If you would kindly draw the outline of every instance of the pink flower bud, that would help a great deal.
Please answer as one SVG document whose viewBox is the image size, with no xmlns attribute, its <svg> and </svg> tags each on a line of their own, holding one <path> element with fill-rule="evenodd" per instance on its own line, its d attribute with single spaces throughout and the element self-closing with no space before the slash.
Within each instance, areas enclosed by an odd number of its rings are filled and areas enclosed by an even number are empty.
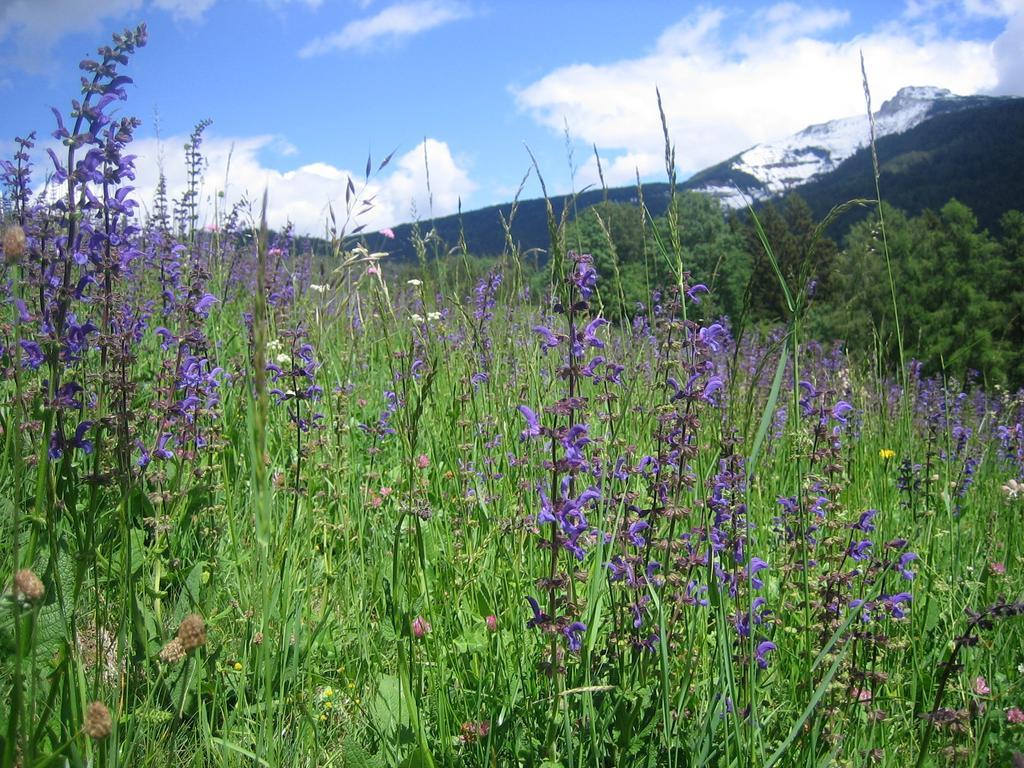
<svg viewBox="0 0 1024 768">
<path fill-rule="evenodd" d="M 498 628 L 498 621 L 495 615 L 491 614 L 486 617 L 485 620 L 486 625 L 489 632 L 496 632 Z"/>
</svg>

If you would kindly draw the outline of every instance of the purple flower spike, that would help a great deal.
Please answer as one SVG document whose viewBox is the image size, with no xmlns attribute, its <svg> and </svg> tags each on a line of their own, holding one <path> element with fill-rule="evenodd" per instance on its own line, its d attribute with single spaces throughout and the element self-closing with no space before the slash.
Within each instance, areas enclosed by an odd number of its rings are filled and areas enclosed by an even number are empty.
<svg viewBox="0 0 1024 768">
<path fill-rule="evenodd" d="M 33 370 L 38 369 L 45 360 L 45 356 L 39 344 L 33 341 L 23 339 L 19 342 L 23 352 L 22 359 L 22 368 L 27 368 Z"/>
<path fill-rule="evenodd" d="M 527 622 L 527 628 L 535 628 L 540 627 L 546 624 L 550 621 L 550 617 L 545 613 L 541 611 L 539 604 L 532 596 L 527 596 L 526 598 L 530 605 L 534 617 Z"/>
<path fill-rule="evenodd" d="M 861 561 L 869 558 L 868 549 L 873 546 L 873 542 L 866 539 L 855 543 L 851 543 L 847 554 L 855 561 Z"/>
<path fill-rule="evenodd" d="M 539 325 L 532 328 L 533 331 L 541 336 L 541 342 L 542 346 L 545 350 L 554 348 L 558 346 L 560 342 L 559 337 L 550 329 L 544 326 Z"/>
<path fill-rule="evenodd" d="M 696 305 L 700 304 L 699 294 L 709 294 L 709 290 L 706 285 L 698 283 L 687 290 L 686 293 L 687 297 Z"/>
<path fill-rule="evenodd" d="M 705 387 L 701 398 L 713 406 L 717 406 L 717 403 L 715 399 L 715 393 L 719 391 L 723 386 L 723 380 L 718 375 L 710 377 Z"/>
<path fill-rule="evenodd" d="M 93 442 L 85 437 L 86 433 L 93 427 L 93 421 L 83 421 L 77 426 L 74 436 L 68 445 L 81 450 L 87 454 L 91 454 L 93 450 Z"/>
<path fill-rule="evenodd" d="M 573 254 L 573 257 L 577 259 L 577 265 L 572 277 L 572 281 L 578 288 L 583 299 L 588 301 L 597 285 L 598 275 L 591 262 L 591 257 L 586 254 Z"/>
<path fill-rule="evenodd" d="M 649 528 L 649 524 L 643 520 L 634 521 L 628 528 L 627 533 L 627 539 L 636 547 L 641 548 L 646 545 L 646 540 L 640 533 Z"/>
<path fill-rule="evenodd" d="M 752 557 L 747 567 L 747 575 L 750 580 L 752 586 L 756 589 L 761 589 L 764 585 L 762 580 L 756 575 L 761 571 L 769 568 L 769 564 L 762 559 L 757 557 Z"/>
<path fill-rule="evenodd" d="M 211 308 L 218 300 L 215 296 L 209 293 L 207 293 L 201 297 L 194 307 L 194 312 L 202 317 L 207 317 Z"/>
<path fill-rule="evenodd" d="M 606 319 L 598 317 L 592 320 L 585 328 L 583 334 L 583 342 L 593 347 L 604 348 L 604 342 L 597 338 L 596 333 L 602 327 L 610 323 Z"/>
<path fill-rule="evenodd" d="M 531 437 L 535 437 L 541 435 L 541 429 L 538 418 L 535 412 L 526 405 L 519 405 L 518 410 L 527 422 L 527 426 L 520 434 L 520 440 L 524 441 Z"/>
<path fill-rule="evenodd" d="M 563 633 L 567 639 L 570 652 L 577 653 L 580 651 L 582 643 L 582 635 L 587 629 L 585 624 L 577 621 L 572 623 L 563 629 Z"/>
<path fill-rule="evenodd" d="M 850 526 L 865 533 L 869 533 L 875 530 L 875 526 L 872 521 L 874 517 L 878 514 L 878 510 L 873 509 L 869 509 L 862 513 L 857 523 Z"/>
<path fill-rule="evenodd" d="M 907 580 L 913 580 L 916 573 L 908 568 L 910 562 L 918 558 L 917 554 L 912 552 L 906 552 L 900 557 L 899 564 L 899 569 L 902 577 Z"/>
<path fill-rule="evenodd" d="M 835 420 L 843 424 L 847 424 L 849 414 L 854 410 L 853 406 L 845 401 L 841 400 L 831 409 L 831 417 Z"/>
<path fill-rule="evenodd" d="M 905 617 L 906 611 L 903 606 L 904 603 L 912 602 L 912 594 L 905 592 L 887 597 L 883 597 L 882 601 L 890 611 L 893 618 L 900 619 Z"/>
<path fill-rule="evenodd" d="M 756 664 L 762 669 L 766 669 L 768 666 L 768 661 L 766 655 L 770 652 L 777 650 L 777 646 L 773 642 L 765 640 L 759 643 L 756 648 Z"/>
</svg>

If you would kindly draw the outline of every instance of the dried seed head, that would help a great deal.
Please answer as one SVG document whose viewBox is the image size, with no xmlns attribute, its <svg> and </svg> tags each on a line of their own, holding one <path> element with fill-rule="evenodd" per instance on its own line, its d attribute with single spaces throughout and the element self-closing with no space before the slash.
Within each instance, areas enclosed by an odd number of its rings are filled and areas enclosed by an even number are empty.
<svg viewBox="0 0 1024 768">
<path fill-rule="evenodd" d="M 24 599 L 29 602 L 35 602 L 41 600 L 45 594 L 45 588 L 42 582 L 36 574 L 29 569 L 21 569 L 14 576 L 14 583 L 15 593 Z"/>
<path fill-rule="evenodd" d="M 24 231 L 19 225 L 11 225 L 6 228 L 3 233 L 3 246 L 4 258 L 7 264 L 15 264 L 21 261 L 27 249 L 27 243 Z"/>
<path fill-rule="evenodd" d="M 253 636 L 252 641 L 253 646 L 259 646 L 263 644 L 264 640 L 264 633 L 261 631 L 257 631 Z"/>
<path fill-rule="evenodd" d="M 205 644 L 207 640 L 205 621 L 201 615 L 197 614 L 190 614 L 181 621 L 177 635 L 177 637 L 186 653 Z"/>
<path fill-rule="evenodd" d="M 185 657 L 186 652 L 181 642 L 178 638 L 174 638 L 167 643 L 161 650 L 159 655 L 161 662 L 171 665 L 178 663 Z"/>
<path fill-rule="evenodd" d="M 98 701 L 94 701 L 89 704 L 86 710 L 85 719 L 83 730 L 88 736 L 96 740 L 100 740 L 109 736 L 112 730 L 112 719 L 109 711 L 105 704 Z"/>
</svg>

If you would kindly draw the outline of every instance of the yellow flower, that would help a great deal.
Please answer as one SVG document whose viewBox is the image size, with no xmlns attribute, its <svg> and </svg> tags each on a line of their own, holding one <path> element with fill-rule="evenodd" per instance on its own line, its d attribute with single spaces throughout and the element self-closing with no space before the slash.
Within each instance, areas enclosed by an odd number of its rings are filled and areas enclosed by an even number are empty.
<svg viewBox="0 0 1024 768">
<path fill-rule="evenodd" d="M 236 671 L 242 671 L 243 667 L 242 663 L 238 661 L 236 661 L 233 665 L 233 669 Z"/>
<path fill-rule="evenodd" d="M 894 458 L 896 454 L 894 450 L 885 448 L 879 451 L 879 457 L 884 460 L 888 460 Z"/>
<path fill-rule="evenodd" d="M 333 688 L 329 687 L 328 687 L 323 690 L 323 697 L 328 698 L 332 697 L 334 693 Z"/>
</svg>

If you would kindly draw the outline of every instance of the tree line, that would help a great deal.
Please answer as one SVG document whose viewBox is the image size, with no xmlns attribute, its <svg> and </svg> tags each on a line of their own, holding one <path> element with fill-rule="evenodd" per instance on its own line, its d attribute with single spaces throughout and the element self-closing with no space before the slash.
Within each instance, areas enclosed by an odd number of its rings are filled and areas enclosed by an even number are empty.
<svg viewBox="0 0 1024 768">
<path fill-rule="evenodd" d="M 995 232 L 980 228 L 972 210 L 956 200 L 913 217 L 883 203 L 880 211 L 852 225 L 839 242 L 821 234 L 809 205 L 796 194 L 778 203 L 767 203 L 755 214 L 782 275 L 792 289 L 806 288 L 809 299 L 804 328 L 819 341 L 842 340 L 850 353 L 891 367 L 899 361 L 891 272 L 905 356 L 922 361 L 928 370 L 963 377 L 976 370 L 987 382 L 1024 386 L 1024 279 L 1024 212 L 1005 211 Z M 711 291 L 700 306 L 706 318 L 728 317 L 734 328 L 767 327 L 785 320 L 788 309 L 775 271 L 750 213 L 725 214 L 717 201 L 694 192 L 675 197 L 675 224 L 684 267 Z M 592 253 L 600 277 L 599 290 L 605 316 L 624 320 L 645 309 L 652 289 L 675 282 L 667 254 L 671 240 L 668 214 L 650 220 L 636 205 L 607 202 L 585 209 L 567 225 L 566 240 L 568 248 Z"/>
</svg>

